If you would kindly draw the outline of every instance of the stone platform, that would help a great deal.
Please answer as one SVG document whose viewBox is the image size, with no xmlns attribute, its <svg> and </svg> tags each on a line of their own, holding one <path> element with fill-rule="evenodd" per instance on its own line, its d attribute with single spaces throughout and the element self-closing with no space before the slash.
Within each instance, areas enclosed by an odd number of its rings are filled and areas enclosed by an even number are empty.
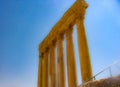
<svg viewBox="0 0 120 87">
<path fill-rule="evenodd" d="M 80 87 L 120 87 L 120 75 L 118 76 L 109 78 L 98 80 L 88 82 L 83 85 L 79 86 Z"/>
</svg>

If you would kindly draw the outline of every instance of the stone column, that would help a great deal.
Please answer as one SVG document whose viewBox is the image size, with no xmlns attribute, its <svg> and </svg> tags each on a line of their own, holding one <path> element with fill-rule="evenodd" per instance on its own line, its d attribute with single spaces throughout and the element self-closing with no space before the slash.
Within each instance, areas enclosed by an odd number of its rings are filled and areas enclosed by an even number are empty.
<svg viewBox="0 0 120 87">
<path fill-rule="evenodd" d="M 71 28 L 67 30 L 66 35 L 66 47 L 67 51 L 66 49 L 67 53 L 66 51 L 67 55 L 67 59 L 68 71 L 68 87 L 77 87 L 78 83 L 77 78 L 76 65 L 76 61 L 74 51 L 74 46 L 72 32 L 73 34 L 73 27 L 71 27 Z"/>
<path fill-rule="evenodd" d="M 42 60 L 43 56 L 41 55 L 40 54 L 39 60 L 38 73 L 38 87 L 42 87 Z"/>
<path fill-rule="evenodd" d="M 44 81 L 45 77 L 44 79 L 45 72 L 44 74 L 45 69 L 44 64 L 44 58 L 45 54 L 43 54 L 43 57 L 41 63 L 42 61 L 42 87 L 44 87 L 44 83 L 45 83 Z"/>
<path fill-rule="evenodd" d="M 49 87 L 57 87 L 56 82 L 56 42 L 55 41 L 51 44 L 50 49 L 50 83 L 51 81 L 50 85 L 52 85 Z"/>
<path fill-rule="evenodd" d="M 43 85 L 42 83 L 43 86 L 41 87 L 48 87 L 48 80 L 49 82 L 48 75 L 48 61 L 49 55 L 48 48 L 44 54 L 43 65 Z"/>
<path fill-rule="evenodd" d="M 81 73 L 82 77 L 82 82 L 85 82 L 89 80 L 92 76 L 92 71 L 90 59 L 89 53 L 88 46 L 86 38 L 86 34 L 84 26 L 84 20 L 82 19 L 83 20 L 78 19 L 76 22 L 77 29 L 78 43 L 79 52 L 80 58 Z"/>
<path fill-rule="evenodd" d="M 50 55 L 50 51 L 49 49 L 49 53 L 48 64 L 48 87 L 51 87 L 51 72 L 50 74 L 51 69 L 51 65 L 50 62 L 51 64 Z"/>
<path fill-rule="evenodd" d="M 58 51 L 58 87 L 66 87 L 66 83 L 65 72 L 64 57 L 64 46 L 63 48 L 64 44 L 63 46 L 64 36 L 62 35 L 58 37 L 58 43 L 57 41 Z"/>
</svg>

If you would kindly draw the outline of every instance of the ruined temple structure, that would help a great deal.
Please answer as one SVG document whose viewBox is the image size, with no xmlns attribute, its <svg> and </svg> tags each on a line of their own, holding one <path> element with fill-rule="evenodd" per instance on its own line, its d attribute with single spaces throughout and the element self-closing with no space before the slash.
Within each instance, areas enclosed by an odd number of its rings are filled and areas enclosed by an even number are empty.
<svg viewBox="0 0 120 87">
<path fill-rule="evenodd" d="M 44 40 L 40 43 L 39 48 L 39 59 L 38 78 L 38 87 L 66 87 L 66 72 L 64 62 L 65 64 L 64 57 L 64 47 L 63 42 L 64 44 L 64 39 L 66 39 L 66 49 L 67 61 L 68 83 L 68 87 L 78 87 L 78 78 L 81 78 L 77 76 L 76 60 L 75 55 L 73 39 L 73 33 L 74 29 L 73 26 L 76 25 L 77 32 L 78 46 L 79 51 L 80 65 L 82 81 L 83 83 L 89 80 L 92 76 L 92 72 L 90 59 L 88 47 L 86 37 L 84 23 L 84 19 L 86 11 L 86 9 L 88 6 L 88 4 L 83 0 L 76 0 L 76 1 L 67 11 L 63 16 L 54 26 L 51 30 L 50 32 Z M 57 47 L 57 52 L 56 50 Z"/>
</svg>

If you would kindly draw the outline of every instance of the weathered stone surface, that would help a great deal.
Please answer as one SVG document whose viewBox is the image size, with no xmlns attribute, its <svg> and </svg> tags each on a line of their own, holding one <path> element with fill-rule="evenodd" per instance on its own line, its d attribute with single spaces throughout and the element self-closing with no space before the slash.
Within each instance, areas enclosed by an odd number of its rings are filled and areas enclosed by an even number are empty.
<svg viewBox="0 0 120 87">
<path fill-rule="evenodd" d="M 64 55 L 64 45 L 63 40 L 64 42 L 64 36 L 62 35 L 58 37 L 57 45 L 58 49 L 58 62 L 57 60 L 58 66 L 58 87 L 66 87 L 66 80 L 65 71 L 66 73 L 65 68 Z"/>
<path fill-rule="evenodd" d="M 44 53 L 43 60 L 43 66 L 42 64 L 43 68 L 42 66 L 43 70 L 43 75 L 42 73 L 43 77 L 42 76 L 43 79 L 42 80 L 43 84 L 42 82 L 42 87 L 48 87 L 48 80 L 49 82 L 48 77 L 48 60 L 49 54 L 48 50 Z"/>
<path fill-rule="evenodd" d="M 120 87 L 120 74 L 119 76 L 108 78 L 99 80 L 93 81 L 88 82 L 78 87 Z"/>
<path fill-rule="evenodd" d="M 38 71 L 38 87 L 42 87 L 42 62 L 43 56 L 40 56 L 39 60 Z"/>
<path fill-rule="evenodd" d="M 91 67 L 87 67 L 85 66 L 90 66 L 90 60 L 88 50 L 87 43 L 86 39 L 85 34 L 84 32 L 81 32 L 81 30 L 84 31 L 84 26 L 82 23 L 83 23 L 84 17 L 86 10 L 87 6 L 88 6 L 84 0 L 77 0 L 69 9 L 63 16 L 55 25 L 47 36 L 41 43 L 39 46 L 39 51 L 40 55 L 43 54 L 44 54 L 42 64 L 42 72 L 39 76 L 38 80 L 40 81 L 42 78 L 42 83 L 40 82 L 38 82 L 39 87 L 48 87 L 48 85 L 52 87 L 58 86 L 59 87 L 66 87 L 66 78 L 65 74 L 66 70 L 64 64 L 64 43 L 63 45 L 64 40 L 64 36 L 66 35 L 67 59 L 68 65 L 67 70 L 68 68 L 68 79 L 69 87 L 77 87 L 77 79 L 75 59 L 74 48 L 72 32 L 71 30 L 72 30 L 74 25 L 77 24 L 78 38 L 79 50 L 80 48 L 82 52 L 78 52 L 83 56 L 79 56 L 82 58 L 80 58 L 82 62 L 82 63 L 81 62 L 82 66 L 81 70 L 85 72 L 82 72 L 82 80 L 83 82 L 88 80 L 91 76 L 92 77 L 91 71 Z M 54 48 L 51 48 L 51 45 L 54 41 L 57 42 L 57 55 L 58 59 L 57 64 L 57 70 L 55 70 L 55 45 Z M 50 66 L 48 65 L 49 61 L 50 59 Z M 57 73 L 57 78 L 55 78 L 55 76 Z M 78 22 L 77 21 L 77 20 L 81 20 Z M 72 28 L 72 29 L 70 28 L 71 26 Z M 86 64 L 86 65 L 84 65 L 82 64 Z M 80 23 L 79 22 L 83 21 Z M 81 36 L 82 34 L 82 38 Z M 84 71 L 83 69 L 84 67 Z M 41 75 L 42 73 L 42 77 Z M 55 72 L 56 71 L 58 72 Z"/>
<path fill-rule="evenodd" d="M 85 29 L 84 24 L 84 20 L 77 20 L 76 23 L 77 30 L 78 42 L 79 54 L 80 58 L 79 56 L 80 60 L 81 73 L 82 81 L 83 83 L 89 80 L 92 76 L 92 69 L 90 59 L 88 46 L 87 42 Z"/>
<path fill-rule="evenodd" d="M 44 52 L 47 46 L 48 48 L 52 42 L 52 41 L 56 39 L 58 35 L 62 33 L 62 34 L 65 33 L 65 32 L 68 28 L 70 25 L 74 25 L 77 18 L 84 18 L 85 10 L 87 6 L 87 4 L 83 1 L 85 0 L 77 0 L 69 9 L 63 16 L 55 25 L 51 30 L 50 32 L 47 36 L 41 43 L 39 47 L 39 50 L 42 52 Z"/>
<path fill-rule="evenodd" d="M 73 27 L 69 27 L 72 28 L 67 30 L 69 31 L 66 31 L 66 47 L 67 59 L 67 63 L 68 67 L 67 65 L 68 73 L 68 87 L 77 87 L 78 84 L 77 77 L 76 63 L 75 53 L 74 48 L 73 35 Z"/>
<path fill-rule="evenodd" d="M 57 85 L 56 82 L 57 84 L 56 80 L 57 82 L 56 76 L 56 72 L 57 74 L 56 69 L 56 65 L 57 67 L 56 62 L 56 44 L 55 43 L 57 42 L 53 42 L 50 47 L 50 57 L 49 62 L 50 62 L 48 66 L 49 66 L 49 70 L 50 70 L 49 74 L 50 78 L 50 86 L 48 87 L 57 87 Z"/>
</svg>

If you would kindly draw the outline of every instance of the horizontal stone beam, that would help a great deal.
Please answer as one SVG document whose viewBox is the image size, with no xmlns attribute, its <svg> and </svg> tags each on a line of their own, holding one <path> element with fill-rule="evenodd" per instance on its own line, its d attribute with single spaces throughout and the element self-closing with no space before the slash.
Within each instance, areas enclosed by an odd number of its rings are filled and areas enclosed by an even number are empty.
<svg viewBox="0 0 120 87">
<path fill-rule="evenodd" d="M 81 0 L 80 2 L 79 0 L 75 2 L 63 16 L 55 25 L 47 36 L 41 43 L 39 46 L 39 50 L 42 54 L 45 50 L 45 49 L 49 47 L 52 42 L 53 41 L 57 39 L 58 35 L 62 34 L 66 33 L 65 32 L 69 27 L 70 26 L 74 25 L 76 18 L 81 17 L 79 18 L 84 18 L 85 10 L 87 6 L 87 4 Z"/>
</svg>

